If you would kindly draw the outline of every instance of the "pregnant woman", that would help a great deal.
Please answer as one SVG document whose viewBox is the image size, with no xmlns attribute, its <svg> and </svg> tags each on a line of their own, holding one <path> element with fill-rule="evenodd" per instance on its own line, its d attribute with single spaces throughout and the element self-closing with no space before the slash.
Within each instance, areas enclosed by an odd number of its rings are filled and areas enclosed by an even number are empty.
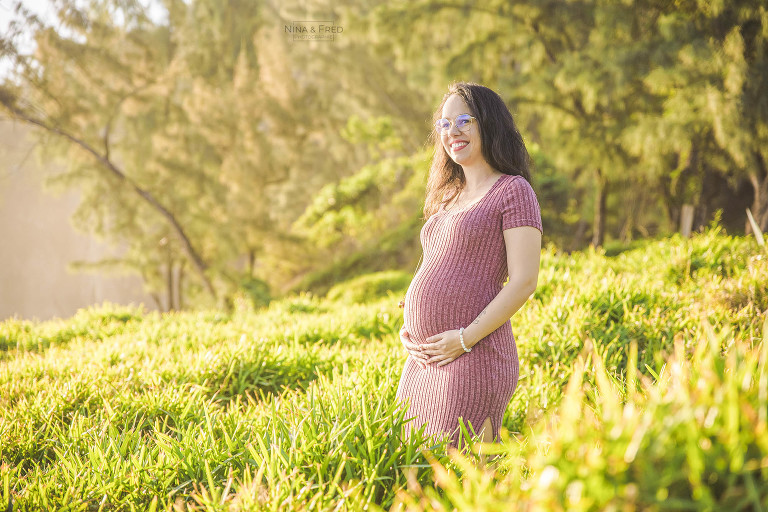
<svg viewBox="0 0 768 512">
<path fill-rule="evenodd" d="M 426 434 L 447 434 L 453 447 L 460 446 L 460 419 L 486 442 L 498 440 L 503 415 L 518 382 L 519 364 L 510 319 L 536 289 L 540 257 L 542 224 L 538 201 L 529 182 L 529 156 L 512 116 L 501 98 L 488 88 L 473 83 L 457 83 L 452 85 L 435 114 L 435 152 L 429 173 L 424 213 L 425 222 L 420 233 L 424 260 L 406 292 L 401 340 L 409 354 L 397 391 L 397 398 L 408 407 L 408 417 L 415 417 L 406 427 L 406 435 L 425 424 Z"/>
</svg>

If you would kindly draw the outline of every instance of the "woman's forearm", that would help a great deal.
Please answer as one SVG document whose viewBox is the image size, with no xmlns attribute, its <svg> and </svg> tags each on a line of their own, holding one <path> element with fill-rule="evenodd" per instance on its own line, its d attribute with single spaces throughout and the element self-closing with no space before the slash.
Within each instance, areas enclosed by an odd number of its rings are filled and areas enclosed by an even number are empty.
<svg viewBox="0 0 768 512">
<path fill-rule="evenodd" d="M 464 327 L 463 335 L 466 346 L 471 347 L 500 327 L 512 317 L 535 291 L 536 281 L 531 282 L 509 282 L 477 317 L 472 323 Z"/>
</svg>

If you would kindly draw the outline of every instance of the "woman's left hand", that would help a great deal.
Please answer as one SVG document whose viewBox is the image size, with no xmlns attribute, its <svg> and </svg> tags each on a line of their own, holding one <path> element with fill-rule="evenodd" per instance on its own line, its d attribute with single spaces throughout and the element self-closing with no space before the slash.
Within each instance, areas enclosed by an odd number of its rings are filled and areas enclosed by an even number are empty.
<svg viewBox="0 0 768 512">
<path fill-rule="evenodd" d="M 421 345 L 421 352 L 429 356 L 424 362 L 427 364 L 437 363 L 436 366 L 439 367 L 449 363 L 465 353 L 460 341 L 459 330 L 449 330 L 436 335 L 431 336 L 425 339 L 425 343 Z M 466 343 L 466 334 L 465 336 L 465 345 Z"/>
</svg>

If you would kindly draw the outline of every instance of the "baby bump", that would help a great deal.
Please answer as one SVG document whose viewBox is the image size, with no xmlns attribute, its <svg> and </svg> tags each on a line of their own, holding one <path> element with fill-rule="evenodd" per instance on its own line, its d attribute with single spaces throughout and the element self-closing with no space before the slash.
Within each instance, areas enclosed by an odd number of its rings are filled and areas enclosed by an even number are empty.
<svg viewBox="0 0 768 512">
<path fill-rule="evenodd" d="M 479 286 L 477 280 L 462 279 L 458 276 L 446 277 L 444 273 L 438 275 L 427 271 L 418 273 L 410 285 L 406 294 L 404 309 L 404 324 L 414 343 L 423 343 L 427 337 L 449 330 L 465 327 L 474 320 L 490 300 Z"/>
</svg>

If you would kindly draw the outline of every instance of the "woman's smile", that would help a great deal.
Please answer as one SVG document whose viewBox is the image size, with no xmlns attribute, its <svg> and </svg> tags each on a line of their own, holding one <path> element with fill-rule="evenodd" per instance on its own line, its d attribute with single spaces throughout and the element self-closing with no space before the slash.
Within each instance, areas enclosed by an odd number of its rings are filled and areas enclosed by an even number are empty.
<svg viewBox="0 0 768 512">
<path fill-rule="evenodd" d="M 464 140 L 458 140 L 451 143 L 450 146 L 453 152 L 456 153 L 460 151 L 466 147 L 469 143 L 468 141 Z"/>
</svg>

